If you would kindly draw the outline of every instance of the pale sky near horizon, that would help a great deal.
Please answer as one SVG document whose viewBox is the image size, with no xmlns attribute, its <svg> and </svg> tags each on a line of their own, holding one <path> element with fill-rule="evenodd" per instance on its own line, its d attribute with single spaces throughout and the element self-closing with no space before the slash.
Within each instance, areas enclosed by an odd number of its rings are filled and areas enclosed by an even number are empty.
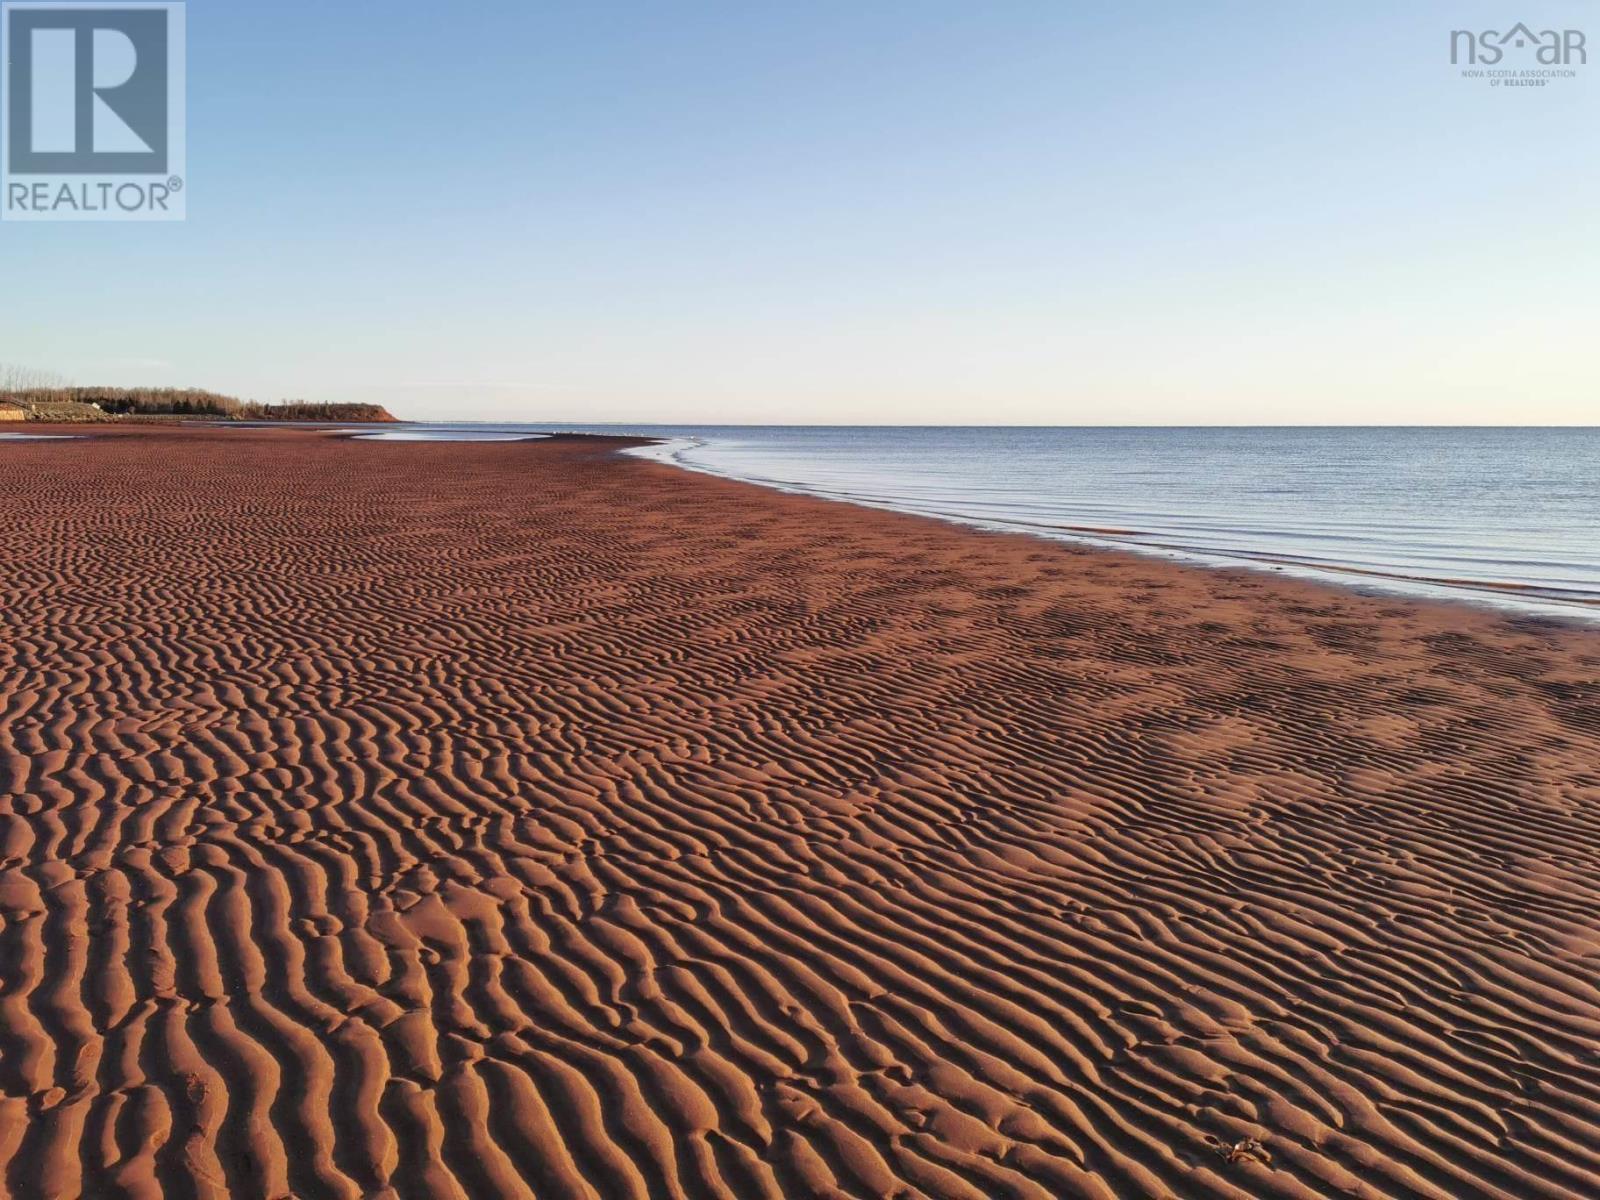
<svg viewBox="0 0 1600 1200">
<path fill-rule="evenodd" d="M 1600 423 L 1600 220 L 1600 60 L 1542 88 L 1491 87 L 1449 65 L 1452 28 L 1582 28 L 1600 55 L 1600 2 L 1102 4 L 900 0 L 805 3 L 277 2 L 190 0 L 188 218 L 185 224 L 0 224 L 0 357 L 91 383 L 201 386 L 257 399 L 375 400 L 414 418 L 708 423 L 1323 424 Z"/>
</svg>

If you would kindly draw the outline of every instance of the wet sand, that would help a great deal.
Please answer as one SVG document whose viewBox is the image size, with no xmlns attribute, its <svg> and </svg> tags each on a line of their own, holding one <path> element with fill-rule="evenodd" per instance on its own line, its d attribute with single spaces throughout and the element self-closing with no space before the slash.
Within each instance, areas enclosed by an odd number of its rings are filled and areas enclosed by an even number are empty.
<svg viewBox="0 0 1600 1200">
<path fill-rule="evenodd" d="M 773 492 L 625 457 L 592 438 L 506 444 L 363 443 L 296 430 L 144 427 L 0 448 L 0 1189 L 15 1196 L 834 1198 L 1589 1197 L 1600 1195 L 1600 633 L 1036 541 Z"/>
</svg>

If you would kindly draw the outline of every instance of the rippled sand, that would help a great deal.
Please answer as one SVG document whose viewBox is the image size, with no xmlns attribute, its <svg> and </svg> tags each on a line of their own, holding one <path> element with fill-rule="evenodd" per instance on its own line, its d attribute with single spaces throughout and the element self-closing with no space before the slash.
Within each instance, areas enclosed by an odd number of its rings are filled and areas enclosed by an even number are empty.
<svg viewBox="0 0 1600 1200">
<path fill-rule="evenodd" d="M 605 443 L 370 444 L 295 431 L 144 428 L 6 450 L 0 482 L 0 1180 L 14 1196 L 819 1197 L 1595 1197 L 1600 1177 L 1600 635 L 1206 571 L 779 494 L 610 454 Z"/>
</svg>

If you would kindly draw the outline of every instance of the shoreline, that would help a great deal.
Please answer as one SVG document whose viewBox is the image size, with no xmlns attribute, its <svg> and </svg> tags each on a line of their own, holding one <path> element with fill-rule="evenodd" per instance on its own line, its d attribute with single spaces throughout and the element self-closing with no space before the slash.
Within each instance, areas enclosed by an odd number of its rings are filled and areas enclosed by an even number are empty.
<svg viewBox="0 0 1600 1200">
<path fill-rule="evenodd" d="M 703 435 L 600 432 L 609 426 L 575 429 L 528 424 L 512 427 L 489 421 L 438 422 L 389 420 L 400 429 L 386 432 L 383 423 L 373 423 L 371 429 L 347 428 L 334 421 L 214 421 L 209 418 L 175 417 L 125 418 L 125 422 L 155 421 L 227 428 L 297 429 L 364 440 L 447 442 L 464 441 L 515 442 L 553 436 L 635 439 L 643 443 L 632 450 L 637 456 L 681 470 L 789 494 L 946 523 L 975 531 L 1024 535 L 1048 542 L 1071 544 L 1207 570 L 1240 570 L 1292 578 L 1354 594 L 1410 602 L 1456 605 L 1509 618 L 1551 621 L 1559 625 L 1593 629 L 1600 626 L 1600 596 L 1577 595 L 1532 582 L 1426 575 L 1263 552 L 1209 549 L 1144 539 L 1159 536 L 1134 529 L 1031 523 L 1014 518 L 990 519 L 963 513 L 930 511 L 864 495 L 842 493 L 817 486 L 737 472 L 683 459 L 681 450 L 711 444 Z M 17 435 L 3 440 L 36 440 L 89 434 Z M 1394 427 L 1411 433 L 1433 427 Z M 611 423 L 617 429 L 633 428 L 626 423 Z M 1314 426 L 1309 429 L 1341 429 L 1346 427 Z M 456 429 L 468 436 L 449 436 Z M 413 426 L 422 432 L 408 436 Z"/>
<path fill-rule="evenodd" d="M 1226 552 L 1144 540 L 1148 535 L 1136 530 L 1067 525 L 1031 524 L 1016 518 L 990 520 L 960 513 L 936 513 L 866 496 L 834 492 L 822 487 L 749 475 L 689 461 L 671 452 L 643 457 L 685 470 L 797 495 L 916 517 L 927 517 L 966 528 L 988 532 L 1019 533 L 1051 542 L 1076 544 L 1204 569 L 1237 569 L 1280 574 L 1359 594 L 1423 602 L 1458 604 L 1511 616 L 1540 618 L 1592 628 L 1600 624 L 1600 598 L 1575 598 L 1538 584 L 1410 574 L 1339 563 L 1243 551 Z M 674 442 L 688 441 L 702 447 L 710 441 L 701 437 L 657 438 L 657 445 L 669 452 Z"/>
<path fill-rule="evenodd" d="M 132 419 L 126 424 L 178 422 L 179 427 L 294 431 L 353 441 L 408 441 L 429 444 L 511 444 L 578 439 L 613 444 L 614 451 L 678 471 L 764 491 L 923 521 L 987 535 L 1018 537 L 1048 545 L 1079 547 L 1101 553 L 1207 572 L 1243 572 L 1250 576 L 1291 581 L 1342 595 L 1472 613 L 1517 624 L 1600 633 L 1600 601 L 1565 600 L 1534 585 L 1389 574 L 1356 567 L 1205 551 L 1118 539 L 1115 535 L 1136 533 L 1128 530 L 1039 527 L 1033 530 L 1017 522 L 988 521 L 956 514 L 933 514 L 857 496 L 848 496 L 774 479 L 749 478 L 652 452 L 669 450 L 676 439 L 660 435 L 564 430 L 528 425 L 539 432 L 502 438 L 393 437 L 381 422 L 369 429 L 346 428 L 337 422 L 271 421 L 216 422 L 188 417 Z M 75 440 L 98 435 L 55 433 L 20 436 L 12 440 Z M 448 422 L 447 427 L 498 426 L 498 422 Z M 1549 607 L 1534 608 L 1513 602 L 1518 598 L 1549 602 Z M 442 423 L 401 421 L 396 424 L 429 427 Z M 69 422 L 59 429 L 78 428 Z"/>
<path fill-rule="evenodd" d="M 567 434 L 530 442 L 374 443 L 288 428 L 142 426 L 4 450 L 0 483 L 12 511 L 0 543 L 0 1169 L 13 1196 L 72 1194 L 88 1184 L 132 1194 L 862 1197 L 1285 1197 L 1368 1195 L 1584 1197 L 1600 1187 L 1600 847 L 1600 636 L 1591 627 L 1448 602 L 1380 597 L 1237 566 L 1218 569 L 790 493 L 614 452 L 644 440 Z"/>
</svg>

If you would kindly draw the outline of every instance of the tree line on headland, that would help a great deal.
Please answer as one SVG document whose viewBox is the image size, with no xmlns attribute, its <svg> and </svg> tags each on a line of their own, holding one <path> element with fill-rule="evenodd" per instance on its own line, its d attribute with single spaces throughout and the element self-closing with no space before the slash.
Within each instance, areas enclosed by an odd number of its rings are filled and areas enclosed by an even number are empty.
<svg viewBox="0 0 1600 1200">
<path fill-rule="evenodd" d="M 0 401 L 18 405 L 37 418 L 72 417 L 89 420 L 96 411 L 107 416 L 173 416 L 236 420 L 363 422 L 387 422 L 396 420 L 383 406 L 374 404 L 292 401 L 264 404 L 197 389 L 81 387 L 56 386 L 0 389 Z"/>
</svg>

